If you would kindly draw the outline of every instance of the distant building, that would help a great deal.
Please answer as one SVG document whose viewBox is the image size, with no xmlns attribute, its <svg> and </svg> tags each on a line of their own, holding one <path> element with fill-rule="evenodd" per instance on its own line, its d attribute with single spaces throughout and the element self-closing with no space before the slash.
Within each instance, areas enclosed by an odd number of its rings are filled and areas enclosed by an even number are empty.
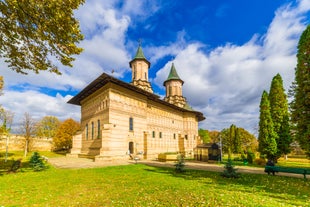
<svg viewBox="0 0 310 207">
<path fill-rule="evenodd" d="M 182 94 L 182 86 L 184 82 L 179 77 L 173 63 L 169 75 L 165 82 L 163 83 L 166 89 L 166 95 L 164 100 L 154 93 L 148 77 L 148 72 L 151 64 L 144 56 L 141 46 L 139 45 L 135 56 L 129 63 L 132 73 L 132 83 L 127 83 L 122 81 L 104 73 L 84 88 L 81 92 L 67 102 L 69 103 L 81 106 L 81 131 L 77 135 L 73 137 L 73 146 L 71 152 L 71 156 L 93 156 L 97 160 L 128 159 L 129 154 L 141 154 L 141 158 L 148 159 L 155 158 L 159 153 L 168 152 L 175 152 L 192 153 L 196 145 L 200 143 L 198 132 L 198 122 L 205 119 L 202 113 L 194 110 L 189 106 L 185 98 Z"/>
</svg>

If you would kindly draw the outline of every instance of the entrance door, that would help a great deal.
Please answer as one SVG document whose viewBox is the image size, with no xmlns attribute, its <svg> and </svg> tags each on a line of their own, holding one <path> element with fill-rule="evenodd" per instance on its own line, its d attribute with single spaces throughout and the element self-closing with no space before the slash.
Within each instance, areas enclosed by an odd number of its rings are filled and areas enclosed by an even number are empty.
<svg viewBox="0 0 310 207">
<path fill-rule="evenodd" d="M 129 142 L 129 153 L 132 154 L 134 153 L 134 143 L 133 142 Z"/>
</svg>

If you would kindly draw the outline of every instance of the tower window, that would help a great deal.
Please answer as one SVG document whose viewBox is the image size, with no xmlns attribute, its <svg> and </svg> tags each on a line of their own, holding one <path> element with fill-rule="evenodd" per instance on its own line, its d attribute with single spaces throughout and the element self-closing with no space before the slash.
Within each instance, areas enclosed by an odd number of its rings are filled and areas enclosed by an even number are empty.
<svg viewBox="0 0 310 207">
<path fill-rule="evenodd" d="M 159 138 L 162 138 L 162 132 L 159 132 Z"/>
<path fill-rule="evenodd" d="M 155 131 L 152 131 L 152 138 L 155 138 Z"/>
</svg>

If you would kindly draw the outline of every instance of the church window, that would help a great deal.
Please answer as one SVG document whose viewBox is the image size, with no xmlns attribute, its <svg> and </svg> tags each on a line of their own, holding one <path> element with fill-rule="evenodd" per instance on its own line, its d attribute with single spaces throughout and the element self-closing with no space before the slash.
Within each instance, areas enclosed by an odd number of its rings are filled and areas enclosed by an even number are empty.
<svg viewBox="0 0 310 207">
<path fill-rule="evenodd" d="M 155 131 L 152 131 L 152 138 L 155 138 Z"/>
<path fill-rule="evenodd" d="M 188 139 L 188 135 L 185 135 L 185 139 L 187 140 Z"/>
<path fill-rule="evenodd" d="M 174 132 L 173 137 L 175 140 L 176 138 L 176 134 Z"/>
<path fill-rule="evenodd" d="M 168 96 L 172 96 L 172 86 L 169 86 L 169 91 Z"/>
<path fill-rule="evenodd" d="M 162 132 L 159 132 L 159 138 L 162 138 Z"/>
<path fill-rule="evenodd" d="M 147 80 L 147 73 L 145 71 L 144 75 L 145 73 L 145 80 Z"/>
<path fill-rule="evenodd" d="M 94 122 L 92 122 L 91 125 L 91 138 L 94 139 Z"/>
<path fill-rule="evenodd" d="M 100 120 L 98 120 L 97 123 L 97 127 L 98 133 L 97 138 L 100 139 L 101 137 L 101 133 L 100 124 Z"/>
<path fill-rule="evenodd" d="M 85 133 L 86 140 L 88 140 L 88 124 L 86 124 L 85 131 L 86 135 Z"/>
<path fill-rule="evenodd" d="M 131 116 L 129 119 L 129 131 L 133 131 L 133 119 Z"/>
</svg>

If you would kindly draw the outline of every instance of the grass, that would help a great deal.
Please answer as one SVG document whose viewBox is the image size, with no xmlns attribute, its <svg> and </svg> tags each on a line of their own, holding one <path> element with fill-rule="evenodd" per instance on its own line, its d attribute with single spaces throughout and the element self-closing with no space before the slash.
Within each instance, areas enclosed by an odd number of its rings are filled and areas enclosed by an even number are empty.
<svg viewBox="0 0 310 207">
<path fill-rule="evenodd" d="M 14 174 L 5 174 L 0 177 L 0 206 L 310 206 L 310 182 L 302 179 L 286 177 L 248 174 L 243 174 L 241 178 L 237 179 L 229 179 L 221 177 L 219 173 L 194 170 L 188 170 L 184 173 L 175 173 L 174 169 L 166 168 L 159 168 L 136 164 L 137 165 L 120 166 L 100 168 L 72 170 L 56 169 L 52 167 L 45 171 L 39 172 L 22 172 Z"/>
</svg>

